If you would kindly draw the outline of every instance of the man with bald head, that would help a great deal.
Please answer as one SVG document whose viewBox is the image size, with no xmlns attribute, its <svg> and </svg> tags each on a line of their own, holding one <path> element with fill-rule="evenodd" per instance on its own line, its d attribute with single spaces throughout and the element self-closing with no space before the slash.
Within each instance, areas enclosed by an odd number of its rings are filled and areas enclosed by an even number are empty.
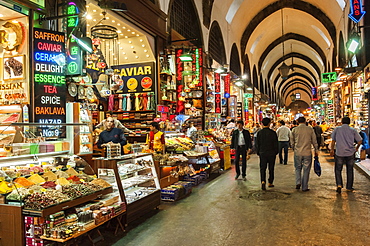
<svg viewBox="0 0 370 246">
<path fill-rule="evenodd" d="M 114 127 L 114 120 L 111 116 L 106 119 L 106 130 L 102 131 L 99 136 L 99 139 L 97 143 L 98 148 L 102 148 L 102 145 L 107 144 L 116 143 L 120 143 L 121 147 L 125 145 L 126 145 L 127 142 L 122 129 Z"/>
</svg>

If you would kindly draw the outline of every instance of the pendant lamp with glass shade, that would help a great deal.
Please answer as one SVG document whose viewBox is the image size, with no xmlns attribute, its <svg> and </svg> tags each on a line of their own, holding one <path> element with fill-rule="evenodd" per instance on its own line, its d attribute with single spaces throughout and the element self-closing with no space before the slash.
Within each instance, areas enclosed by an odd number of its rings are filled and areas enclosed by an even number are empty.
<svg viewBox="0 0 370 246">
<path fill-rule="evenodd" d="M 283 80 L 287 79 L 290 69 L 290 68 L 285 62 L 285 58 L 284 41 L 284 33 L 283 16 L 283 9 L 281 9 L 281 13 L 282 27 L 282 36 L 283 40 L 282 44 L 283 54 L 283 63 L 278 69 L 281 76 Z"/>
</svg>

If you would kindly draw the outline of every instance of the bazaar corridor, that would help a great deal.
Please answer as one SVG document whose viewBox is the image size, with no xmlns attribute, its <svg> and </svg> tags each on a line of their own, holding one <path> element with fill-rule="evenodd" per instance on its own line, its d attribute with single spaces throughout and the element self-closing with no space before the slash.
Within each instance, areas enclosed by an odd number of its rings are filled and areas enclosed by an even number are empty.
<svg viewBox="0 0 370 246">
<path fill-rule="evenodd" d="M 140 223 L 129 228 L 124 237 L 122 233 L 114 238 L 106 238 L 106 242 L 100 242 L 99 245 L 108 245 L 145 246 L 174 246 L 201 245 L 205 246 L 226 245 L 360 245 L 370 245 L 369 231 L 370 225 L 370 215 L 368 207 L 370 196 L 370 187 L 368 178 L 356 169 L 355 173 L 354 192 L 348 192 L 344 189 L 340 195 L 335 192 L 334 161 L 325 151 L 320 151 L 320 160 L 322 168 L 322 174 L 319 178 L 312 170 L 309 184 L 310 192 L 304 192 L 295 190 L 293 159 L 293 153 L 290 149 L 288 165 L 276 164 L 275 173 L 275 187 L 262 191 L 260 187 L 258 157 L 253 154 L 247 165 L 247 181 L 234 180 L 235 170 L 229 170 L 214 179 L 193 188 L 193 193 L 187 197 L 174 203 L 167 202 L 162 204 L 155 214 Z"/>
</svg>

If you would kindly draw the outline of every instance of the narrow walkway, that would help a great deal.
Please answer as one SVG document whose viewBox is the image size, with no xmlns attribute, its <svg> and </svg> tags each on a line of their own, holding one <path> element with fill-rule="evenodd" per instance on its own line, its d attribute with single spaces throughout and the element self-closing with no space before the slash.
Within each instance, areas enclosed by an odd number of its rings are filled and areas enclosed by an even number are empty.
<svg viewBox="0 0 370 246">
<path fill-rule="evenodd" d="M 113 245 L 140 246 L 181 246 L 200 245 L 204 246 L 231 245 L 299 245 L 370 245 L 370 216 L 369 209 L 370 191 L 369 180 L 361 173 L 355 170 L 355 192 L 348 192 L 344 191 L 340 194 L 335 193 L 334 160 L 325 152 L 320 152 L 320 159 L 322 167 L 322 176 L 318 177 L 312 170 L 309 184 L 310 192 L 295 191 L 293 159 L 293 154 L 290 149 L 288 165 L 276 164 L 275 187 L 262 191 L 260 185 L 258 157 L 254 154 L 248 162 L 247 173 L 247 181 L 234 180 L 235 170 L 230 170 L 207 183 L 194 188 L 191 195 L 179 201 L 172 203 L 166 202 L 161 205 L 159 210 L 150 217 L 134 227 L 130 227 L 126 235 L 122 234 L 120 239 Z M 108 240 L 100 245 L 108 245 Z"/>
</svg>

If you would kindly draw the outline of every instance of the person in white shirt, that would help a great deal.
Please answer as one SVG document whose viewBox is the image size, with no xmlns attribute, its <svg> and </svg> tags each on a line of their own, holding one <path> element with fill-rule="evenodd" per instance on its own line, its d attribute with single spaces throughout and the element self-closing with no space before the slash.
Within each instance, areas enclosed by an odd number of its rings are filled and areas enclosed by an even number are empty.
<svg viewBox="0 0 370 246">
<path fill-rule="evenodd" d="M 112 111 L 107 111 L 105 114 L 106 118 L 97 125 L 96 124 L 95 129 L 100 129 L 98 128 L 104 127 L 104 131 L 105 130 L 108 128 L 107 119 L 110 117 L 112 117 Z M 125 127 L 119 120 L 115 119 L 113 119 L 114 121 L 114 126 L 115 128 L 119 128 L 123 130 L 125 134 L 126 133 L 134 133 L 134 131 L 132 131 Z"/>
<path fill-rule="evenodd" d="M 285 123 L 282 119 L 281 121 L 279 121 L 280 126 L 277 130 L 276 132 L 278 137 L 279 155 L 280 164 L 282 164 L 287 165 L 288 159 L 288 152 L 290 137 L 291 132 L 289 128 L 286 125 L 285 127 Z M 284 149 L 284 159 L 282 153 Z"/>
<path fill-rule="evenodd" d="M 187 130 L 187 135 L 186 133 L 187 137 L 188 137 L 190 138 L 192 134 L 192 133 L 197 131 L 197 128 L 195 127 L 193 122 L 190 122 L 189 124 L 189 128 Z"/>
<path fill-rule="evenodd" d="M 227 130 L 229 134 L 230 136 L 231 134 L 235 128 L 236 127 L 234 119 L 231 119 L 227 126 L 226 127 Z"/>
</svg>

